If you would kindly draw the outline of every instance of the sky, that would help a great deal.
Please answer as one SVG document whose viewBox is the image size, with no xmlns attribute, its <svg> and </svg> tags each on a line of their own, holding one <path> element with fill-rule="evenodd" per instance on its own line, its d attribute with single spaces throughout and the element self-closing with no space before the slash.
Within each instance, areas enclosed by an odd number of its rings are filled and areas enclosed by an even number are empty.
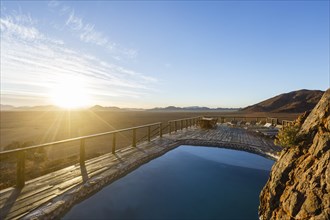
<svg viewBox="0 0 330 220">
<path fill-rule="evenodd" d="M 162 107 L 169 106 L 245 107 L 279 94 L 301 89 L 312 89 L 325 90 L 330 87 L 329 58 L 329 1 L 1 1 L 1 103 L 17 106 L 48 105 L 69 105 L 73 103 L 83 106 L 97 105 L 142 108 Z"/>
</svg>

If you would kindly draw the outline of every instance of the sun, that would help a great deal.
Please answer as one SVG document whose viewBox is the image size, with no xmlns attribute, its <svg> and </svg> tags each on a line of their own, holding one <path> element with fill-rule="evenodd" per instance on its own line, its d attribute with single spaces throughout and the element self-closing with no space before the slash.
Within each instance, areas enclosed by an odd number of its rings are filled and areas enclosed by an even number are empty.
<svg viewBox="0 0 330 220">
<path fill-rule="evenodd" d="M 87 89 L 85 84 L 83 80 L 82 80 L 78 77 L 64 77 L 62 78 L 56 81 L 56 82 L 50 93 L 50 96 L 53 103 L 57 106 L 58 106 L 62 108 L 71 109 L 79 108 L 87 106 L 89 103 L 89 97 L 87 93 Z"/>
</svg>

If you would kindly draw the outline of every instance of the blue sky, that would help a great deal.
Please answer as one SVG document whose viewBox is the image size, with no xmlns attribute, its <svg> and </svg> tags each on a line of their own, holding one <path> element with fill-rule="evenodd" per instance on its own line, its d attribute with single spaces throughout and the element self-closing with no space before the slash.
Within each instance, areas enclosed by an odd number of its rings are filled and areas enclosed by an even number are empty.
<svg viewBox="0 0 330 220">
<path fill-rule="evenodd" d="M 1 1 L 1 104 L 22 105 L 35 105 L 56 104 L 53 100 L 66 99 L 84 100 L 86 105 L 98 104 L 108 106 L 131 107 L 162 107 L 170 105 L 181 106 L 244 107 L 282 93 L 300 89 L 317 89 L 324 90 L 329 87 L 329 1 L 164 1 L 46 1 Z M 68 81 L 73 87 L 68 89 L 65 85 Z"/>
</svg>

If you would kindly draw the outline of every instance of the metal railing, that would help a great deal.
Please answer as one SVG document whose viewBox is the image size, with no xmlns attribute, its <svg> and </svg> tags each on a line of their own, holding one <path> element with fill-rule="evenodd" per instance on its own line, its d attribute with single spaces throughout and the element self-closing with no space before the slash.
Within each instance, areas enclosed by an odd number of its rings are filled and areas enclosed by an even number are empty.
<svg viewBox="0 0 330 220">
<path fill-rule="evenodd" d="M 294 122 L 295 121 L 286 120 L 282 120 L 282 126 L 284 127 L 292 125 Z"/>
<path fill-rule="evenodd" d="M 216 117 L 220 123 L 224 123 L 227 122 L 228 119 L 235 121 L 241 120 L 242 121 L 255 121 L 257 122 L 261 120 L 265 120 L 266 122 L 267 118 L 268 117 L 261 117 L 245 116 L 209 116 L 212 117 Z"/>
<path fill-rule="evenodd" d="M 69 143 L 75 142 L 79 141 L 79 160 L 80 166 L 84 166 L 86 159 L 86 140 L 103 136 L 112 135 L 111 148 L 111 153 L 115 154 L 117 147 L 118 137 L 121 133 L 126 132 L 131 132 L 131 144 L 126 146 L 136 147 L 139 142 L 146 141 L 150 142 L 152 138 L 157 137 L 162 138 L 163 134 L 168 132 L 170 135 L 172 131 L 182 130 L 197 125 L 199 120 L 201 116 L 198 117 L 188 118 L 168 121 L 168 125 L 162 127 L 162 123 L 160 122 L 118 130 L 101 133 L 73 138 L 42 144 L 11 150 L 4 151 L 0 152 L 0 164 L 3 165 L 5 162 L 1 158 L 16 158 L 16 187 L 22 188 L 25 184 L 26 164 L 26 159 L 27 153 L 37 150 L 56 145 L 62 145 Z M 141 130 L 146 128 L 146 134 L 141 138 L 137 140 L 137 130 Z"/>
<path fill-rule="evenodd" d="M 196 126 L 198 125 L 199 121 L 202 117 L 203 116 L 199 116 L 195 117 L 181 119 L 173 120 L 168 121 L 169 133 L 170 134 L 173 132 L 171 131 L 177 132 L 179 130 L 183 130 L 184 128 L 188 129 L 189 127 Z M 173 127 L 173 131 L 172 129 Z"/>
<path fill-rule="evenodd" d="M 138 142 L 137 140 L 136 131 L 139 129 L 147 128 L 147 132 L 146 139 L 150 142 L 153 135 L 152 133 L 156 130 L 159 130 L 156 134 L 162 137 L 162 125 L 161 121 L 156 123 L 139 126 L 123 129 L 107 132 L 90 135 L 74 138 L 58 141 L 22 148 L 0 152 L 0 158 L 16 155 L 17 160 L 16 171 L 16 187 L 23 187 L 25 184 L 25 161 L 27 152 L 30 151 L 40 149 L 51 146 L 63 144 L 76 141 L 80 141 L 79 154 L 79 161 L 81 166 L 85 165 L 86 155 L 85 150 L 86 146 L 85 141 L 89 139 L 103 136 L 108 135 L 112 135 L 112 141 L 111 152 L 115 155 L 117 140 L 117 136 L 119 133 L 132 131 L 132 135 L 131 146 L 136 147 Z M 157 127 L 153 130 L 151 130 L 152 127 Z M 0 163 L 2 163 L 2 160 L 0 160 Z"/>
<path fill-rule="evenodd" d="M 211 116 L 209 117 L 217 118 L 220 123 L 223 123 L 231 121 L 243 121 L 248 122 L 252 121 L 256 122 L 263 121 L 266 123 L 270 123 L 274 126 L 279 125 L 287 126 L 285 125 L 291 124 L 294 122 L 290 120 L 279 119 L 281 118 L 269 117 L 263 117 L 245 116 Z"/>
<path fill-rule="evenodd" d="M 73 138 L 42 144 L 32 146 L 28 147 L 11 150 L 4 151 L 0 152 L 0 162 L 1 167 L 5 167 L 5 163 L 1 158 L 16 158 L 16 187 L 22 187 L 25 185 L 26 163 L 26 157 L 28 152 L 30 152 L 52 146 L 75 142 L 79 141 L 79 160 L 80 166 L 84 166 L 86 159 L 86 140 L 103 136 L 112 135 L 111 148 L 111 153 L 115 154 L 117 148 L 118 136 L 125 132 L 131 132 L 132 136 L 130 142 L 132 143 L 124 146 L 129 146 L 136 147 L 138 143 L 142 141 L 146 141 L 150 142 L 152 138 L 157 137 L 162 138 L 163 134 L 175 132 L 193 127 L 198 125 L 200 120 L 202 116 L 195 117 L 173 120 L 168 121 L 167 125 L 163 126 L 164 125 L 160 122 L 118 130 L 101 133 Z M 261 119 L 266 121 L 271 120 L 271 123 L 277 123 L 280 121 L 276 118 L 258 117 L 248 117 L 214 116 L 210 116 L 214 118 L 220 119 L 220 123 L 224 123 L 226 119 L 234 119 L 232 120 L 243 119 L 245 120 L 250 119 L 254 119 L 257 121 Z M 141 139 L 137 139 L 137 131 L 147 128 L 145 134 Z M 289 124 L 294 123 L 292 121 L 282 120 L 283 127 Z M 63 166 L 66 164 L 62 164 Z"/>
</svg>

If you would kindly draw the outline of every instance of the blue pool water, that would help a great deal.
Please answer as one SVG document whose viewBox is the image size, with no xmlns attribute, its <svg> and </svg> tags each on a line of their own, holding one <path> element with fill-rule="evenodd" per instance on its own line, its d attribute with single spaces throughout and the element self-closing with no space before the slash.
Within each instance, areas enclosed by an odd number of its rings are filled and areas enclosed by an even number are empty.
<svg viewBox="0 0 330 220">
<path fill-rule="evenodd" d="M 254 154 L 240 151 L 209 147 L 181 146 L 147 163 L 106 187 L 86 200 L 76 205 L 65 215 L 64 219 L 153 219 L 232 219 L 258 219 L 257 211 L 259 203 L 259 194 L 267 180 L 273 161 Z"/>
</svg>

